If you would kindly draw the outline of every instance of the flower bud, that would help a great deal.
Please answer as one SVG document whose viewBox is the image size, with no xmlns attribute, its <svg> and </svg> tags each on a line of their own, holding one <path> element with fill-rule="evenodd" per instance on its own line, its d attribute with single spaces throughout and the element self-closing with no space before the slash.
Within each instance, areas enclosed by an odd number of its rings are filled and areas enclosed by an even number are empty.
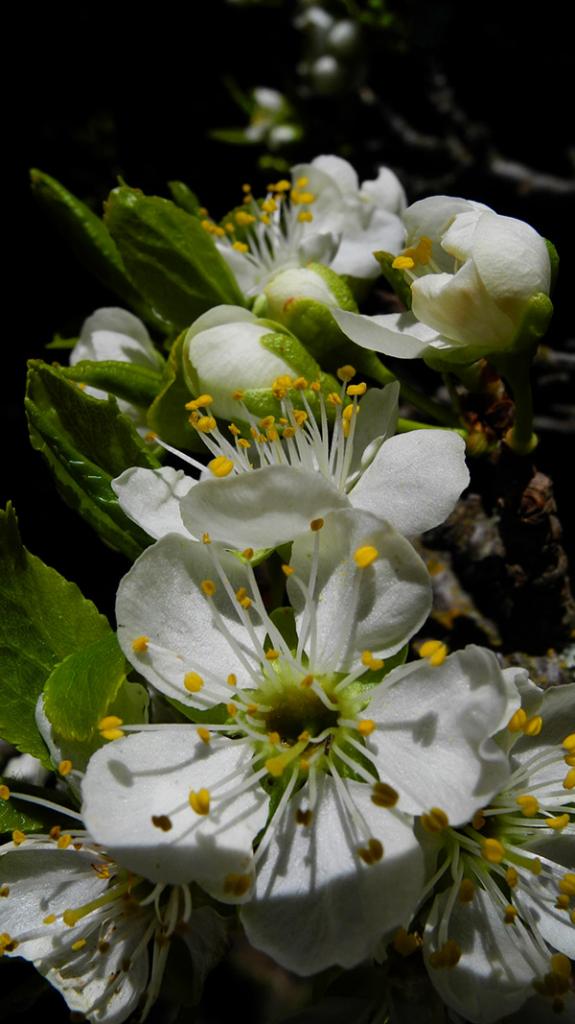
<svg viewBox="0 0 575 1024">
<path fill-rule="evenodd" d="M 318 376 L 319 368 L 297 339 L 279 324 L 259 319 L 242 307 L 218 306 L 204 314 L 193 323 L 186 336 L 183 348 L 183 362 L 186 381 L 194 394 L 207 393 L 214 398 L 209 410 L 216 416 L 232 420 L 239 415 L 236 393 L 244 390 L 271 389 L 274 381 L 283 375 L 304 376 L 312 380 Z"/>
</svg>

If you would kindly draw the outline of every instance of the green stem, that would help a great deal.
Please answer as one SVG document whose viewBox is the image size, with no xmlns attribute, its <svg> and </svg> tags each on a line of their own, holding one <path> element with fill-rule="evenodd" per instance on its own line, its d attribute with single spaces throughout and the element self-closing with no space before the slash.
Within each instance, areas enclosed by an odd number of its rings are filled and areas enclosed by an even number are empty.
<svg viewBox="0 0 575 1024">
<path fill-rule="evenodd" d="M 501 371 L 511 389 L 515 405 L 515 413 L 514 424 L 505 439 L 510 448 L 517 454 L 523 455 L 528 454 L 536 447 L 538 439 L 533 432 L 533 405 L 530 375 L 531 360 L 522 353 L 515 356 L 510 356 L 504 359 L 500 359 Z"/>
<path fill-rule="evenodd" d="M 444 427 L 438 427 L 434 424 L 407 419 L 403 418 L 399 418 L 397 422 L 397 433 L 404 433 L 421 429 L 448 429 L 464 438 L 465 441 L 469 435 L 468 431 L 462 428 Z"/>
</svg>

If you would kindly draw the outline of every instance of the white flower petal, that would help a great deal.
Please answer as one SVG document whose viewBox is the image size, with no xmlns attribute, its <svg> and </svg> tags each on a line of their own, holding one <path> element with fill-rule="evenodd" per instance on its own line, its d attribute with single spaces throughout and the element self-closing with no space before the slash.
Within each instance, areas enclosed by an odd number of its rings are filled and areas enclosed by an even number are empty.
<svg viewBox="0 0 575 1024">
<path fill-rule="evenodd" d="M 356 420 L 354 427 L 352 458 L 348 478 L 348 485 L 368 466 L 373 459 L 380 444 L 394 435 L 398 416 L 399 382 L 395 382 L 382 388 L 370 388 L 361 400 L 360 407 L 361 411 Z"/>
<path fill-rule="evenodd" d="M 336 183 L 342 194 L 350 193 L 354 195 L 358 192 L 359 184 L 357 173 L 351 164 L 344 159 L 335 155 L 320 155 L 312 160 L 311 165 L 298 165 L 292 169 L 292 175 L 296 177 L 309 176 L 310 167 L 321 171 Z"/>
<path fill-rule="evenodd" d="M 465 464 L 465 443 L 454 431 L 430 430 L 415 431 L 390 438 L 382 445 L 370 466 L 366 469 L 349 495 L 352 506 L 375 513 L 389 521 L 398 531 L 407 536 L 413 536 L 439 525 L 451 513 L 459 496 L 469 482 L 469 474 Z"/>
<path fill-rule="evenodd" d="M 380 167 L 376 179 L 364 181 L 361 186 L 360 195 L 366 195 L 381 209 L 387 210 L 400 216 L 405 211 L 407 204 L 405 191 L 396 174 L 387 167 Z"/>
<path fill-rule="evenodd" d="M 514 329 L 513 322 L 495 303 L 483 284 L 471 259 L 455 274 L 432 274 L 421 277 L 414 281 L 412 287 L 412 313 L 424 323 L 449 339 L 452 343 L 471 346 L 483 346 L 484 350 L 500 348 L 512 340 Z"/>
<path fill-rule="evenodd" d="M 369 715 L 379 726 L 368 738 L 368 745 L 377 757 L 381 779 L 396 788 L 399 794 L 399 808 L 417 815 L 437 806 L 446 812 L 452 826 L 469 821 L 476 810 L 483 806 L 506 785 L 510 773 L 507 756 L 491 738 L 509 719 L 512 705 L 509 685 L 502 673 L 494 654 L 486 649 L 470 646 L 446 658 L 443 665 L 434 668 L 424 661 L 394 669 L 373 692 L 369 706 Z"/>
<path fill-rule="evenodd" d="M 514 892 L 514 899 L 521 914 L 527 918 L 553 949 L 557 950 L 571 959 L 575 959 L 575 928 L 570 918 L 571 907 L 562 910 L 557 907 L 557 899 L 559 892 L 559 883 L 567 871 L 572 871 L 575 864 L 575 834 L 558 833 L 531 841 L 524 847 L 544 861 L 544 869 L 541 874 L 530 879 L 528 884 L 519 884 Z"/>
<path fill-rule="evenodd" d="M 111 360 L 116 361 L 124 361 L 155 368 L 162 365 L 162 360 L 155 348 L 144 324 L 129 311 L 114 307 L 105 307 L 95 311 L 83 324 L 78 342 L 70 354 L 70 366 L 86 359 L 101 361 Z"/>
<path fill-rule="evenodd" d="M 306 808 L 306 790 L 290 801 L 258 869 L 255 899 L 242 908 L 242 919 L 250 942 L 270 955 L 285 967 L 303 975 L 316 973 L 334 964 L 350 968 L 369 956 L 382 932 L 398 926 L 410 917 L 419 897 L 423 879 L 423 862 L 421 852 L 410 825 L 400 817 L 372 804 L 370 786 L 347 781 L 349 793 L 373 836 L 383 844 L 384 852 L 381 861 L 368 866 L 361 861 L 356 849 L 365 845 L 365 839 L 356 834 L 348 811 L 344 808 L 331 778 L 321 776 L 315 811 L 309 828 L 296 823 L 297 810 Z"/>
<path fill-rule="evenodd" d="M 209 678 L 205 678 L 205 687 L 193 695 L 184 688 L 184 675 L 193 670 L 223 680 L 233 671 L 237 676 L 239 686 L 251 684 L 251 676 L 222 634 L 221 621 L 249 659 L 253 649 L 245 643 L 250 639 L 239 617 L 236 603 L 231 601 L 217 575 L 207 546 L 170 533 L 145 551 L 120 583 L 116 608 L 119 642 L 126 656 L 152 685 L 166 695 L 196 707 L 205 707 L 222 700 L 221 692 L 213 689 Z M 247 570 L 238 559 L 220 550 L 218 558 L 234 589 L 249 585 Z M 199 587 L 204 579 L 213 579 L 216 584 L 216 595 L 208 600 Z M 151 641 L 147 650 L 138 653 L 133 650 L 132 642 L 143 635 Z M 263 641 L 264 630 L 253 608 L 249 613 L 255 630 Z M 211 603 L 222 619 L 215 618 Z"/>
<path fill-rule="evenodd" d="M 229 874 L 252 875 L 252 841 L 265 822 L 268 797 L 257 784 L 229 800 L 225 796 L 251 773 L 250 750 L 229 740 L 206 745 L 196 734 L 191 724 L 187 730 L 176 727 L 132 735 L 101 748 L 91 759 L 82 786 L 84 803 L 83 814 L 87 827 L 106 847 L 120 864 L 154 881 L 181 883 L 195 881 L 216 898 L 226 899 L 226 879 Z M 201 815 L 192 810 L 188 800 L 191 789 L 196 792 L 206 788 L 211 793 L 210 814 Z M 153 824 L 153 818 L 164 822 L 164 827 Z"/>
<path fill-rule="evenodd" d="M 575 684 L 551 687 L 544 692 L 542 701 L 536 710 L 543 720 L 541 732 L 536 736 L 520 735 L 512 750 L 512 759 L 514 766 L 525 765 L 528 773 L 527 778 L 537 785 L 537 798 L 548 807 L 560 806 L 568 799 L 569 793 L 562 785 L 569 769 L 563 761 L 566 752 L 561 745 L 566 736 L 575 730 Z M 539 766 L 535 763 L 528 767 L 537 754 L 550 753 L 555 748 L 557 757 Z M 527 793 L 531 782 L 526 780 Z"/>
<path fill-rule="evenodd" d="M 196 485 L 181 505 L 182 518 L 188 529 L 198 532 L 208 531 L 213 540 L 220 540 L 237 549 L 274 547 L 289 541 L 309 530 L 310 521 L 337 509 L 350 507 L 347 498 L 322 476 L 299 468 L 283 465 L 271 466 L 219 480 L 205 479 Z"/>
<path fill-rule="evenodd" d="M 421 560 L 411 545 L 383 520 L 357 509 L 343 510 L 328 515 L 319 536 L 319 564 L 315 592 L 316 670 L 330 672 L 348 670 L 366 648 L 377 656 L 388 656 L 398 651 L 421 625 L 429 612 L 430 602 L 429 576 Z M 299 578 L 308 583 L 313 561 L 314 533 L 296 539 L 293 548 L 291 564 Z M 364 570 L 357 567 L 354 557 L 355 550 L 366 545 L 376 547 L 378 558 Z M 296 580 L 288 578 L 288 592 L 298 620 L 301 624 L 304 609 L 304 601 Z"/>
<path fill-rule="evenodd" d="M 519 307 L 538 291 L 548 294 L 550 285 L 550 260 L 544 239 L 528 224 L 523 221 L 486 212 L 479 220 L 473 240 L 473 259 L 480 277 L 491 298 L 496 302 L 511 316 L 517 315 Z"/>
<path fill-rule="evenodd" d="M 532 982 L 549 968 L 546 959 L 532 946 L 525 951 L 512 925 L 505 925 L 501 906 L 494 903 L 484 890 L 478 888 L 471 903 L 463 904 L 456 900 L 449 922 L 449 938 L 457 942 L 463 952 L 459 962 L 452 968 L 433 968 L 429 961 L 430 954 L 441 946 L 438 936 L 439 925 L 449 892 L 436 897 L 425 930 L 423 953 L 431 980 L 444 1001 L 472 1024 L 490 1024 L 517 1009 L 533 994 Z"/>
<path fill-rule="evenodd" d="M 433 243 L 432 258 L 435 264 L 442 270 L 453 273 L 453 258 L 441 247 L 441 240 L 443 236 L 458 215 L 476 210 L 485 210 L 489 208 L 475 202 L 455 197 L 443 196 L 433 196 L 419 201 L 408 207 L 403 216 L 403 220 L 406 228 L 408 245 L 415 244 L 423 237 L 431 238 Z"/>
<path fill-rule="evenodd" d="M 372 252 L 379 250 L 395 253 L 399 252 L 403 244 L 405 233 L 401 220 L 394 214 L 385 210 L 373 209 L 368 225 L 364 225 L 358 220 L 349 220 L 346 224 L 341 243 L 336 255 L 332 262 L 331 267 L 336 273 L 364 279 L 374 279 L 380 275 L 380 267 Z"/>
<path fill-rule="evenodd" d="M 113 480 L 111 486 L 118 498 L 121 507 L 128 517 L 144 529 L 149 536 L 158 539 L 168 533 L 179 533 L 189 537 L 189 531 L 184 527 L 180 514 L 180 500 L 190 491 L 196 481 L 182 471 L 177 471 L 170 467 L 165 467 L 155 470 L 138 467 L 132 467 Z"/>
<path fill-rule="evenodd" d="M 367 316 L 333 308 L 331 313 L 344 334 L 361 347 L 399 358 L 415 358 L 421 355 L 428 347 L 441 338 L 437 331 L 416 319 L 412 313 L 391 314 L 372 316 Z"/>
</svg>

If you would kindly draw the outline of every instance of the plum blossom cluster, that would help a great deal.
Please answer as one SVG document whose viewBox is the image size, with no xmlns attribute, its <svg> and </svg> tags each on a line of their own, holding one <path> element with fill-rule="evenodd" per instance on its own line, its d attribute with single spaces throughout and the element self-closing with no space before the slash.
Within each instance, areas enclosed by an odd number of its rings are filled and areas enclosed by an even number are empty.
<svg viewBox="0 0 575 1024">
<path fill-rule="evenodd" d="M 370 388 L 350 362 L 325 370 L 282 320 L 303 280 L 302 302 L 323 306 L 358 346 L 407 357 L 429 352 L 469 359 L 512 343 L 532 295 L 549 293 L 549 262 L 543 240 L 530 228 L 471 202 L 440 197 L 406 208 L 402 188 L 388 169 L 361 186 L 353 167 L 336 157 L 320 157 L 272 185 L 260 202 L 245 185 L 245 202 L 221 224 L 204 215 L 202 222 L 252 306 L 218 305 L 205 312 L 187 329 L 181 351 L 191 446 L 178 448 L 155 431 L 146 438 L 189 468 L 131 466 L 112 482 L 121 510 L 151 541 L 118 586 L 117 639 L 131 670 L 148 688 L 151 712 L 134 723 L 113 712 L 99 719 L 97 743 L 82 762 L 53 732 L 40 702 L 37 719 L 69 801 L 64 806 L 2 784 L 1 799 L 35 802 L 75 824 L 28 835 L 18 829 L 0 850 L 0 953 L 27 958 L 89 1021 L 119 1024 L 137 1012 L 142 1021 L 158 996 L 171 946 L 182 941 L 189 951 L 195 986 L 222 954 L 233 906 L 251 943 L 300 976 L 384 957 L 422 955 L 432 983 L 449 1007 L 476 1024 L 498 1020 L 535 998 L 560 1012 L 571 998 L 570 958 L 575 957 L 574 685 L 541 692 L 520 669 L 502 669 L 493 652 L 473 645 L 449 655 L 440 643 L 422 644 L 419 658 L 409 661 L 409 646 L 432 609 L 430 577 L 417 549 L 417 536 L 446 520 L 469 481 L 464 440 L 456 430 L 425 428 L 398 433 L 399 383 Z M 123 310 L 100 310 L 86 322 L 71 362 L 109 360 L 157 367 L 156 351 L 143 324 Z M 366 280 L 377 274 L 374 248 L 391 250 L 392 271 L 410 280 L 413 312 L 368 318 L 356 312 L 339 274 Z"/>
</svg>

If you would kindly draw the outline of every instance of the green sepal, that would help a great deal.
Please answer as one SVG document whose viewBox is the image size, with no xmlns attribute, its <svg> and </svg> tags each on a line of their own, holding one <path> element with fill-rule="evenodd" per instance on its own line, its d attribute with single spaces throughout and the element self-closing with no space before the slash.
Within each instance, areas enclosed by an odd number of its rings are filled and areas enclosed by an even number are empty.
<svg viewBox="0 0 575 1024">
<path fill-rule="evenodd" d="M 547 294 L 541 292 L 531 296 L 527 304 L 524 315 L 512 343 L 511 350 L 512 354 L 525 354 L 529 356 L 533 356 L 538 345 L 547 332 L 553 313 L 553 303 Z"/>
<path fill-rule="evenodd" d="M 259 418 L 271 415 L 278 417 L 283 415 L 280 401 L 273 395 L 272 389 L 244 389 L 242 400 L 249 411 Z M 321 414 L 320 409 L 320 404 L 317 393 L 309 388 L 301 392 L 294 390 L 289 390 L 289 396 L 295 408 L 304 408 L 301 396 L 305 397 L 315 417 L 319 418 Z M 324 396 L 334 392 L 339 393 L 341 385 L 332 375 L 322 372 L 318 374 L 322 392 Z M 334 420 L 334 407 L 327 403 L 326 410 L 329 421 Z"/>
<path fill-rule="evenodd" d="M 560 257 L 554 244 L 549 240 L 545 238 L 545 242 L 549 256 L 551 272 L 550 289 L 550 293 L 552 293 L 556 285 L 560 264 Z"/>
<path fill-rule="evenodd" d="M 244 305 L 244 299 L 230 270 L 209 236 L 196 218 L 166 199 L 146 196 L 137 190 L 122 186 L 112 191 L 105 205 L 105 222 L 118 247 L 130 275 L 149 303 L 178 330 L 185 328 L 204 312 L 218 304 Z"/>
<path fill-rule="evenodd" d="M 36 703 L 48 677 L 58 663 L 71 654 L 106 636 L 110 631 L 109 624 L 92 603 L 83 597 L 79 589 L 26 550 L 21 543 L 16 516 L 9 504 L 5 511 L 0 511 L 0 650 L 2 657 L 2 700 L 0 704 L 0 735 L 20 750 L 35 755 L 47 768 L 51 767 L 47 750 L 37 728 L 35 718 Z"/>
<path fill-rule="evenodd" d="M 65 502 L 79 512 L 111 547 L 134 559 L 150 544 L 150 538 L 124 514 L 111 487 L 111 480 L 133 465 L 156 469 L 160 464 L 140 437 L 128 417 L 121 414 L 113 397 L 103 400 L 92 398 L 66 378 L 64 371 L 33 359 L 29 364 L 26 405 L 31 442 L 34 448 L 43 454 L 54 477 L 58 489 Z"/>
<path fill-rule="evenodd" d="M 259 340 L 261 346 L 273 353 L 287 364 L 297 376 L 305 376 L 310 382 L 319 379 L 321 371 L 319 364 L 307 350 L 299 339 L 286 328 L 283 328 L 274 321 L 260 318 L 257 324 L 264 327 L 269 326 L 271 330 L 269 334 L 263 335 Z"/>
<path fill-rule="evenodd" d="M 200 217 L 201 213 L 202 205 L 195 193 L 191 190 L 187 184 L 181 181 L 176 180 L 167 182 L 173 200 L 176 205 L 188 213 L 196 217 Z"/>
<path fill-rule="evenodd" d="M 166 324 L 145 302 L 130 279 L 118 248 L 101 218 L 94 213 L 55 179 L 37 169 L 32 169 L 30 173 L 32 190 L 69 244 L 75 256 L 104 286 L 112 291 L 149 323 L 165 332 Z"/>
<path fill-rule="evenodd" d="M 392 264 L 397 257 L 391 253 L 383 251 L 378 251 L 373 254 L 380 266 L 383 275 L 393 290 L 408 311 L 412 305 L 412 296 L 411 287 L 401 270 L 393 268 Z"/>
<path fill-rule="evenodd" d="M 161 391 L 163 378 L 161 371 L 148 367 L 122 361 L 103 361 L 83 360 L 72 366 L 61 369 L 67 380 L 92 386 L 113 394 L 117 397 L 143 408 L 147 408 Z"/>
<path fill-rule="evenodd" d="M 182 352 L 186 331 L 177 338 L 170 350 L 164 371 L 161 388 L 148 410 L 147 419 L 149 426 L 167 443 L 179 448 L 196 451 L 208 451 L 197 432 L 189 425 L 189 413 L 184 407 L 192 396 L 184 375 Z"/>
<path fill-rule="evenodd" d="M 21 800 L 11 795 L 8 800 L 0 800 L 0 833 L 10 833 L 16 829 L 25 833 L 43 831 L 57 823 L 61 824 L 61 816 L 57 812 L 25 800 Z M 14 790 L 28 795 L 57 802 L 60 794 L 51 789 L 35 786 L 19 779 L 12 779 L 8 776 L 1 776 L 0 784 L 7 785 L 10 790 Z M 66 815 L 66 807 L 62 804 L 62 814 Z"/>
<path fill-rule="evenodd" d="M 44 690 L 44 710 L 53 727 L 64 740 L 86 740 L 96 731 L 98 724 L 115 698 L 126 675 L 126 662 L 115 635 L 111 630 L 108 635 L 73 653 L 57 665 L 48 678 Z"/>
<path fill-rule="evenodd" d="M 61 351 L 63 350 L 70 351 L 74 348 L 78 341 L 78 337 L 64 338 L 59 333 L 55 333 L 51 341 L 45 345 L 45 350 L 57 350 Z"/>
</svg>

